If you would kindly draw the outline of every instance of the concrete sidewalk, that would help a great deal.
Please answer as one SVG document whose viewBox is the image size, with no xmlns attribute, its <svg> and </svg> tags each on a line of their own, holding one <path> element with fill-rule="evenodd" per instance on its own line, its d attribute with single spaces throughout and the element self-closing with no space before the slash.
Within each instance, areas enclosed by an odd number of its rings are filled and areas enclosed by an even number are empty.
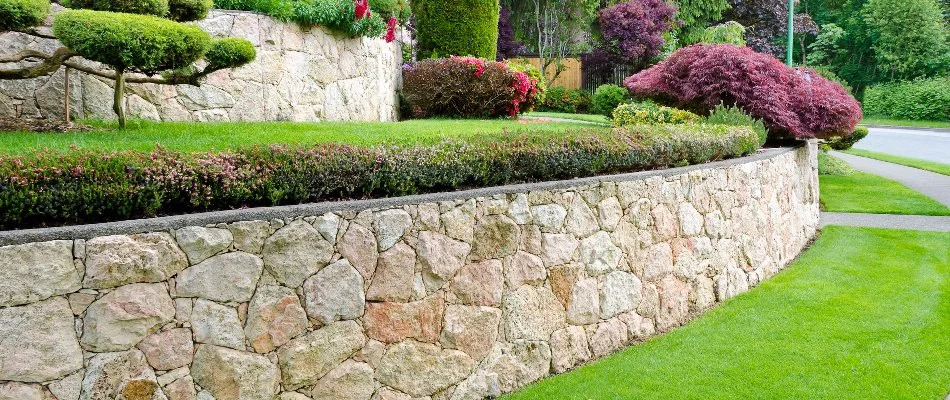
<svg viewBox="0 0 950 400">
<path fill-rule="evenodd" d="M 922 194 L 950 207 L 950 176 L 896 164 L 839 152 L 831 152 L 832 155 L 845 161 L 857 170 L 873 174 L 899 182 Z"/>
<path fill-rule="evenodd" d="M 946 232 L 950 232 L 950 217 L 944 216 L 929 216 L 882 214 L 838 213 L 821 212 L 820 217 L 820 225 L 823 227 L 829 225 L 837 225 L 867 227 Z"/>
</svg>

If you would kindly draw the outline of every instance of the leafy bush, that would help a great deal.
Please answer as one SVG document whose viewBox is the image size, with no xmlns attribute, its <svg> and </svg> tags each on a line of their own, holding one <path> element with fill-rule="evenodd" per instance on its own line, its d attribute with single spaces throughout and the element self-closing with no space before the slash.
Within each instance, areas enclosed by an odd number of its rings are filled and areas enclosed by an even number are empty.
<svg viewBox="0 0 950 400">
<path fill-rule="evenodd" d="M 740 108 L 732 106 L 727 106 L 720 104 L 714 109 L 706 119 L 706 123 L 720 125 L 747 126 L 753 129 L 759 138 L 759 145 L 764 145 L 768 137 L 768 132 L 764 124 L 761 119 L 757 119 L 751 116 Z"/>
<path fill-rule="evenodd" d="M 539 105 L 543 103 L 547 92 L 547 86 L 544 78 L 539 68 L 535 66 L 527 60 L 507 60 L 507 65 L 515 71 L 524 73 L 529 77 L 536 88 L 532 97 L 527 103 L 528 108 L 522 107 L 522 112 L 529 112 Z"/>
<path fill-rule="evenodd" d="M 408 22 L 412 14 L 408 0 L 369 0 L 369 4 L 371 9 L 385 19 L 392 17 L 395 17 L 400 23 L 404 24 Z"/>
<path fill-rule="evenodd" d="M 705 28 L 700 39 L 700 42 L 708 44 L 726 43 L 741 46 L 746 44 L 744 37 L 746 29 L 743 25 L 735 21 L 728 21 L 723 23 Z"/>
<path fill-rule="evenodd" d="M 603 48 L 615 53 L 623 63 L 640 64 L 650 60 L 658 54 L 664 43 L 663 34 L 673 28 L 676 22 L 676 8 L 663 0 L 631 0 L 600 10 L 599 23 L 601 30 Z"/>
<path fill-rule="evenodd" d="M 167 15 L 169 10 L 169 0 L 64 0 L 64 6 L 73 9 L 84 9 L 102 11 L 109 11 L 123 13 L 152 15 L 154 16 L 163 17 Z"/>
<path fill-rule="evenodd" d="M 659 103 L 706 115 L 719 104 L 736 105 L 754 117 L 763 120 L 771 135 L 778 137 L 813 138 L 833 137 L 851 133 L 862 115 L 859 103 L 839 85 L 829 82 L 811 69 L 791 69 L 769 55 L 755 52 L 749 48 L 726 44 L 697 44 L 677 50 L 666 60 L 627 79 L 625 85 L 635 97 L 655 99 Z"/>
<path fill-rule="evenodd" d="M 570 113 L 586 113 L 590 107 L 591 97 L 587 91 L 568 89 L 558 86 L 548 88 L 544 98 L 544 102 L 537 107 L 539 111 Z"/>
<path fill-rule="evenodd" d="M 169 0 L 169 13 L 168 18 L 177 21 L 194 21 L 202 19 L 206 17 L 208 12 L 212 6 L 212 0 Z"/>
<path fill-rule="evenodd" d="M 864 111 L 870 115 L 900 119 L 917 120 L 950 121 L 950 77 L 940 77 L 872 86 L 866 90 L 864 98 Z"/>
<path fill-rule="evenodd" d="M 283 21 L 293 21 L 296 1 L 280 0 L 213 0 L 214 8 L 233 10 L 251 11 L 261 13 Z"/>
<path fill-rule="evenodd" d="M 859 126 L 849 136 L 836 137 L 826 142 L 829 147 L 836 150 L 842 151 L 850 149 L 856 143 L 867 136 L 869 133 L 868 127 Z"/>
<path fill-rule="evenodd" d="M 438 145 L 422 147 L 396 146 L 363 147 L 329 144 L 311 147 L 263 146 L 223 152 L 181 153 L 157 149 L 151 152 L 105 152 L 91 150 L 74 150 L 63 153 L 45 152 L 24 156 L 0 156 L 0 229 L 7 229 L 120 220 L 193 212 L 359 198 L 394 196 L 451 190 L 463 187 L 476 187 L 571 178 L 650 169 L 736 157 L 755 151 L 756 135 L 746 128 L 694 125 L 659 125 L 616 129 L 592 129 L 564 133 L 528 132 L 501 135 L 498 140 L 468 142 L 450 139 Z"/>
<path fill-rule="evenodd" d="M 621 86 L 609 84 L 605 84 L 598 87 L 595 91 L 592 99 L 591 108 L 591 113 L 606 115 L 609 119 L 613 111 L 617 106 L 630 101 L 630 97 L 628 91 Z"/>
<path fill-rule="evenodd" d="M 211 40 L 209 35 L 197 26 L 183 24 L 154 16 L 82 10 L 66 10 L 57 14 L 53 28 L 55 34 L 63 44 L 88 59 L 106 64 L 120 71 L 128 70 L 151 72 L 185 67 L 197 60 L 207 51 Z"/>
<path fill-rule="evenodd" d="M 214 0 L 215 7 L 225 9 L 251 11 L 262 13 L 280 20 L 293 22 L 306 27 L 318 25 L 349 36 L 380 37 L 386 29 L 386 22 L 383 17 L 388 18 L 392 16 L 403 18 L 399 0 L 375 2 L 382 7 L 393 7 L 382 11 L 373 12 L 374 8 L 370 5 L 370 12 L 357 17 L 355 1 L 327 0 Z"/>
<path fill-rule="evenodd" d="M 612 114 L 613 116 L 612 121 L 613 125 L 618 127 L 645 124 L 681 124 L 696 123 L 701 121 L 702 117 L 690 112 L 673 108 L 647 103 L 626 103 L 616 107 Z"/>
<path fill-rule="evenodd" d="M 469 57 L 460 57 L 454 56 L 450 58 L 425 60 L 403 68 L 403 93 L 415 117 L 427 117 L 440 116 L 474 118 L 513 116 L 530 109 L 535 105 L 538 82 L 523 72 L 518 71 L 505 63 Z"/>
<path fill-rule="evenodd" d="M 471 56 L 492 60 L 496 59 L 499 14 L 500 9 L 498 0 L 413 0 L 412 5 L 416 24 L 418 54 L 420 58 L 452 56 L 450 55 Z"/>
<path fill-rule="evenodd" d="M 839 176 L 850 175 L 856 172 L 848 163 L 836 157 L 827 154 L 821 151 L 818 155 L 818 171 L 819 175 L 826 175 Z"/>
<path fill-rule="evenodd" d="M 49 13 L 50 8 L 50 4 L 49 0 L 0 0 L 0 32 L 19 29 L 23 29 L 38 25 L 44 20 Z"/>
<path fill-rule="evenodd" d="M 252 61 L 256 58 L 256 50 L 252 43 L 246 40 L 234 38 L 213 39 L 209 49 L 204 57 L 205 59 L 212 68 L 232 68 L 244 65 Z"/>
</svg>

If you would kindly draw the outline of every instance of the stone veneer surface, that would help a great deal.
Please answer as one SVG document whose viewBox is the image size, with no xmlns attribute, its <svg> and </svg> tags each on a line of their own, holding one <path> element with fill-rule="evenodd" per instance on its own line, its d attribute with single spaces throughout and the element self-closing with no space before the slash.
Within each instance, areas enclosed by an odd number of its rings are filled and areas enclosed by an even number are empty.
<svg viewBox="0 0 950 400">
<path fill-rule="evenodd" d="M 674 328 L 771 277 L 795 258 L 815 233 L 818 220 L 816 148 L 810 145 L 712 167 L 674 170 L 644 178 L 617 176 L 561 189 L 520 191 L 521 185 L 495 195 L 438 202 L 412 201 L 396 206 L 265 221 L 243 221 L 157 232 L 36 242 L 0 247 L 0 399 L 247 399 L 479 399 L 512 391 L 551 374 L 563 372 Z"/>
<path fill-rule="evenodd" d="M 402 57 L 400 45 L 375 38 L 351 38 L 332 33 L 320 27 L 305 30 L 293 23 L 282 23 L 266 16 L 249 12 L 212 10 L 207 18 L 195 23 L 215 37 L 238 37 L 251 41 L 257 49 L 257 59 L 249 65 L 235 69 L 218 71 L 208 76 L 202 86 L 138 84 L 127 84 L 126 100 L 130 116 L 143 119 L 173 121 L 396 121 L 398 107 L 397 90 L 400 86 Z M 25 117 L 64 118 L 65 71 L 64 67 L 52 75 L 28 80 L 0 81 L 0 117 Z M 115 119 L 112 109 L 112 82 L 75 70 L 69 70 L 71 117 L 75 119 Z M 0 56 L 7 56 L 28 48 L 51 52 L 60 46 L 58 41 L 33 37 L 17 33 L 0 33 Z"/>
</svg>

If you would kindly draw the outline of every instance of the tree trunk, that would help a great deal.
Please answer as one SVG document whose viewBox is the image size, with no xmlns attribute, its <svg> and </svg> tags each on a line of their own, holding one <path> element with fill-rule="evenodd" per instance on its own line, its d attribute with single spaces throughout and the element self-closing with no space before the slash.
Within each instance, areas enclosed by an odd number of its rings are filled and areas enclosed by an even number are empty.
<svg viewBox="0 0 950 400">
<path fill-rule="evenodd" d="M 113 109 L 118 119 L 119 126 L 122 130 L 126 127 L 125 106 L 124 98 L 125 82 L 125 75 L 123 71 L 117 71 L 114 92 L 114 100 Z"/>
</svg>

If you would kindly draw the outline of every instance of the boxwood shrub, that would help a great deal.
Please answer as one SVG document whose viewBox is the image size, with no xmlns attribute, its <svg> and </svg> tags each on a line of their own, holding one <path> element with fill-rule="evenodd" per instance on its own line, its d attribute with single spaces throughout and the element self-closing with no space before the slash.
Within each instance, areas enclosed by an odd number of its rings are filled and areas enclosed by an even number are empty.
<svg viewBox="0 0 950 400">
<path fill-rule="evenodd" d="M 169 11 L 168 18 L 177 21 L 194 21 L 202 19 L 206 17 L 208 12 L 212 6 L 212 0 L 169 0 Z"/>
<path fill-rule="evenodd" d="M 135 14 L 143 14 L 164 17 L 168 15 L 169 9 L 169 0 L 64 0 L 63 5 L 68 8 L 75 9 L 84 9 L 102 11 L 108 11 Z"/>
<path fill-rule="evenodd" d="M 912 81 L 884 84 L 873 86 L 866 90 L 863 107 L 868 115 L 898 119 L 944 121 L 950 121 L 950 77 L 937 77 L 939 78 L 921 79 Z"/>
<path fill-rule="evenodd" d="M 0 155 L 0 229 L 9 229 L 109 221 L 193 212 L 323 201 L 404 195 L 525 182 L 564 179 L 699 163 L 749 154 L 757 148 L 757 138 L 750 129 L 708 125 L 655 125 L 617 129 L 599 128 L 554 134 L 538 130 L 499 134 L 491 140 L 447 140 L 437 145 L 365 147 L 329 144 L 310 146 L 259 146 L 232 151 L 192 153 L 173 152 L 158 148 L 151 152 L 128 151 L 105 153 L 96 150 L 44 151 L 20 156 Z"/>
<path fill-rule="evenodd" d="M 203 56 L 208 49 L 211 41 L 210 35 L 198 27 L 152 16 L 85 10 L 66 10 L 57 14 L 53 28 L 55 34 L 63 44 L 88 59 L 108 65 L 118 70 L 132 70 L 146 72 L 151 72 L 185 67 Z"/>
<path fill-rule="evenodd" d="M 591 95 L 587 91 L 575 89 L 569 89 L 559 86 L 553 86 L 548 88 L 543 101 L 537 108 L 539 111 L 569 113 L 585 113 L 589 110 L 591 102 Z"/>
<path fill-rule="evenodd" d="M 664 106 L 659 106 L 653 103 L 647 102 L 633 103 L 621 104 L 614 109 L 612 115 L 612 123 L 616 126 L 625 126 L 641 124 L 655 124 L 659 123 L 678 124 L 698 123 L 703 119 L 700 116 L 687 111 Z"/>
<path fill-rule="evenodd" d="M 626 89 L 620 86 L 611 84 L 605 84 L 596 88 L 592 98 L 591 107 L 591 112 L 595 114 L 602 114 L 609 118 L 612 116 L 612 112 L 621 104 L 631 101 L 631 97 Z"/>
<path fill-rule="evenodd" d="M 443 57 L 454 55 L 479 57 L 492 60 L 496 59 L 499 14 L 500 8 L 498 0 L 413 0 L 411 4 L 416 23 L 418 58 Z"/>
<path fill-rule="evenodd" d="M 209 68 L 232 68 L 244 65 L 252 61 L 256 58 L 256 50 L 252 43 L 244 39 L 232 38 L 222 38 L 213 40 L 209 49 L 204 56 L 209 65 Z"/>
<path fill-rule="evenodd" d="M 0 32 L 12 30 L 29 28 L 40 24 L 45 19 L 49 12 L 50 8 L 50 4 L 49 0 L 0 0 Z"/>
</svg>

